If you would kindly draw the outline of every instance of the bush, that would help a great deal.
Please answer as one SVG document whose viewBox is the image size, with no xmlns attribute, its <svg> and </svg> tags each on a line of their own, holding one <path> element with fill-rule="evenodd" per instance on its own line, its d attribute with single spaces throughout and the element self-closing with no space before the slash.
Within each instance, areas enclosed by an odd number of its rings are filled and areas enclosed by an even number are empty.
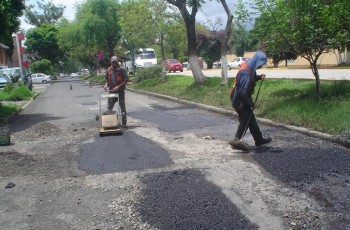
<svg viewBox="0 0 350 230">
<path fill-rule="evenodd" d="M 155 77 L 159 77 L 160 79 L 162 71 L 162 67 L 160 66 L 152 66 L 154 67 L 138 68 L 135 75 L 135 82 L 138 83 L 144 80 Z"/>
<path fill-rule="evenodd" d="M 41 59 L 43 60 L 36 61 L 31 64 L 30 69 L 32 73 L 40 73 L 49 74 L 47 75 L 53 74 L 54 70 L 54 67 L 50 60 L 45 59 Z"/>
<path fill-rule="evenodd" d="M 0 104 L 0 119 L 3 118 L 5 118 L 15 112 L 18 111 L 19 107 L 13 104 L 5 105 Z"/>
<path fill-rule="evenodd" d="M 14 101 L 29 100 L 34 94 L 33 92 L 28 89 L 28 87 L 27 87 L 21 83 L 19 83 L 17 87 L 13 87 L 12 85 L 6 85 L 4 90 L 0 91 L 0 100 L 3 101 Z"/>
</svg>

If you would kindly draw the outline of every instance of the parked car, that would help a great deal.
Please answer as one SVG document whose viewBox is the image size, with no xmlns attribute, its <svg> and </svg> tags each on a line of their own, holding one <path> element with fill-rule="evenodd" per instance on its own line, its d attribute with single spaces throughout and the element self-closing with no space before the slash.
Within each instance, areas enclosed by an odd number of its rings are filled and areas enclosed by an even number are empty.
<svg viewBox="0 0 350 230">
<path fill-rule="evenodd" d="M 70 77 L 76 78 L 74 77 L 78 77 L 80 76 L 76 73 L 72 73 L 71 72 Z"/>
<path fill-rule="evenodd" d="M 0 69 L 0 75 L 5 76 L 10 79 L 12 83 L 23 82 L 23 84 L 27 86 L 31 91 L 32 89 L 32 84 L 31 75 L 28 69 L 16 67 L 12 67 L 14 68 L 6 68 Z"/>
<path fill-rule="evenodd" d="M 175 72 L 178 71 L 183 72 L 183 67 L 182 63 L 181 63 L 176 59 L 166 59 L 165 61 L 164 59 L 163 65 L 164 65 L 166 70 L 170 73 L 171 71 Z"/>
<path fill-rule="evenodd" d="M 220 59 L 219 61 L 213 62 L 213 68 L 221 68 L 222 64 L 222 62 Z"/>
<path fill-rule="evenodd" d="M 228 69 L 231 70 L 233 68 L 239 69 L 241 65 L 244 61 L 247 61 L 251 58 L 241 57 L 236 57 L 233 61 L 229 62 L 228 63 Z"/>
<path fill-rule="evenodd" d="M 51 77 L 42 73 L 33 73 L 35 74 L 31 74 L 33 84 L 34 83 L 37 83 L 48 84 L 46 83 L 51 82 Z"/>
<path fill-rule="evenodd" d="M 0 75 L 0 90 L 4 88 L 6 84 L 11 84 L 11 80 L 6 76 Z"/>
</svg>

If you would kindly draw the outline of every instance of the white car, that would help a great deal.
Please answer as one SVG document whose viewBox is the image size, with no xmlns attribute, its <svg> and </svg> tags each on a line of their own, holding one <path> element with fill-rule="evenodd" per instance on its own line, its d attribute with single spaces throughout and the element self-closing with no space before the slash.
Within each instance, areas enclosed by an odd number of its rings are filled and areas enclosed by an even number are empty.
<svg viewBox="0 0 350 230">
<path fill-rule="evenodd" d="M 234 61 L 228 62 L 228 69 L 231 70 L 233 68 L 239 69 L 241 65 L 244 61 L 247 61 L 251 58 L 242 57 L 238 57 L 233 60 Z"/>
<path fill-rule="evenodd" d="M 76 73 L 72 73 L 71 72 L 70 77 L 75 78 L 80 76 Z"/>
<path fill-rule="evenodd" d="M 48 84 L 46 83 L 51 82 L 51 77 L 42 73 L 36 73 L 31 75 L 32 81 L 32 83 L 37 83 Z"/>
</svg>

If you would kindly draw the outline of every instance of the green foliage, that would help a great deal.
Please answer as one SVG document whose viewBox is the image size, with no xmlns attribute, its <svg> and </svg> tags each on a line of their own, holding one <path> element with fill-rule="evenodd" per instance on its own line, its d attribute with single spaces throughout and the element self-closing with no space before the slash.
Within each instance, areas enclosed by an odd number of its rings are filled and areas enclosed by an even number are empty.
<svg viewBox="0 0 350 230">
<path fill-rule="evenodd" d="M 274 1 L 256 0 L 257 5 L 262 13 L 256 24 L 255 32 L 258 34 L 260 39 L 265 43 L 267 52 L 271 54 L 276 58 L 281 59 L 282 57 L 291 58 L 298 56 L 305 58 L 309 63 L 315 77 L 316 87 L 316 92 L 320 97 L 320 82 L 317 63 L 320 56 L 324 53 L 337 49 L 341 51 L 350 45 L 350 36 L 349 32 L 350 16 L 350 1 L 341 0 L 323 1 L 316 0 L 298 1 Z"/>
<path fill-rule="evenodd" d="M 268 79 L 263 82 L 259 97 L 257 109 L 255 111 L 258 117 L 262 117 L 293 125 L 307 127 L 332 134 L 337 134 L 346 130 L 350 130 L 350 121 L 349 117 L 350 111 L 350 81 L 340 81 L 334 82 L 328 81 L 322 82 L 323 90 L 321 100 L 317 99 L 314 90 L 313 82 L 310 80 L 272 80 Z M 184 76 L 172 76 L 167 78 L 165 82 L 160 82 L 158 78 L 150 78 L 138 83 L 132 84 L 128 87 L 158 93 L 213 106 L 230 110 L 232 110 L 231 103 L 228 97 L 232 80 L 226 85 L 221 85 L 221 80 L 219 77 L 213 78 L 207 78 L 201 85 L 195 84 L 193 78 Z"/>
<path fill-rule="evenodd" d="M 140 1 L 124 1 L 121 6 L 121 10 L 120 25 L 122 29 L 124 38 L 126 43 L 130 46 L 136 47 L 140 47 L 144 48 L 149 46 L 155 42 L 156 32 L 159 28 L 156 27 L 157 22 L 154 18 L 147 1 L 142 0 Z"/>
<path fill-rule="evenodd" d="M 155 77 L 160 78 L 162 71 L 162 67 L 158 66 L 151 66 L 153 67 L 142 68 L 138 68 L 136 72 L 135 78 L 135 82 L 140 82 L 150 78 L 154 78 Z"/>
<path fill-rule="evenodd" d="M 19 107 L 14 104 L 10 104 L 2 105 L 0 102 L 0 118 L 5 118 L 15 112 L 19 110 Z"/>
<path fill-rule="evenodd" d="M 25 16 L 26 22 L 37 27 L 39 27 L 44 24 L 53 24 L 57 23 L 60 18 L 62 18 L 64 12 L 65 6 L 61 5 L 56 6 L 51 2 L 49 2 L 45 3 L 45 0 L 42 0 L 42 2 L 37 1 L 37 10 L 35 6 L 36 5 L 31 4 L 25 8 Z"/>
<path fill-rule="evenodd" d="M 20 25 L 20 21 L 19 19 L 21 15 L 22 17 L 22 12 L 25 8 L 24 1 L 20 0 L 6 0 L 0 2 L 0 26 L 1 30 L 0 35 L 0 42 L 6 44 L 7 46 L 11 46 L 12 42 L 12 34 L 18 31 L 19 25 Z"/>
<path fill-rule="evenodd" d="M 13 84 L 6 84 L 3 90 L 3 92 L 9 94 L 14 88 Z"/>
<path fill-rule="evenodd" d="M 114 49 L 118 41 L 120 40 L 121 34 L 119 22 L 120 6 L 116 1 L 112 0 L 88 0 L 80 5 L 77 9 L 77 15 L 76 19 L 77 27 L 79 32 L 78 37 L 83 46 L 85 45 L 93 46 L 98 49 L 105 50 L 109 57 L 114 56 Z M 98 50 L 95 50 L 95 56 Z"/>
<path fill-rule="evenodd" d="M 114 54 L 115 48 L 121 37 L 121 32 L 119 22 L 120 6 L 116 1 L 110 0 L 88 0 L 78 5 L 75 20 L 72 22 L 62 21 L 59 27 L 58 43 L 60 48 L 66 52 L 70 58 L 77 60 L 85 66 L 91 68 L 89 69 L 95 68 L 100 64 L 105 67 L 105 63 L 99 63 L 99 62 L 96 56 L 98 52 L 102 52 L 104 56 L 102 60 L 107 60 Z"/>
<path fill-rule="evenodd" d="M 18 84 L 17 88 L 10 85 L 6 85 L 4 90 L 0 91 L 0 101 L 15 101 L 28 100 L 35 95 L 34 94 L 32 91 L 30 91 L 26 86 L 22 84 Z"/>
<path fill-rule="evenodd" d="M 223 33 L 217 32 L 212 32 L 210 33 L 198 33 L 197 36 L 197 43 L 199 52 L 201 57 L 205 60 L 208 65 L 208 69 L 211 69 L 213 65 L 213 62 L 217 61 L 220 59 L 221 55 L 221 38 L 223 35 Z"/>
<path fill-rule="evenodd" d="M 43 24 L 39 27 L 35 28 L 29 30 L 26 36 L 26 52 L 31 54 L 37 59 L 47 59 L 51 61 L 51 63 L 55 64 L 63 58 L 63 52 L 59 49 L 57 40 L 58 30 L 55 25 L 51 24 Z"/>
<path fill-rule="evenodd" d="M 41 59 L 43 60 L 36 61 L 31 64 L 30 69 L 32 73 L 42 73 L 47 74 L 49 75 L 54 73 L 54 68 L 52 64 L 49 60 L 45 59 Z"/>
<path fill-rule="evenodd" d="M 233 27 L 233 32 L 232 39 L 229 43 L 229 45 L 233 47 L 233 51 L 236 55 L 237 56 L 241 56 L 243 57 L 246 50 L 249 50 L 249 46 L 251 43 L 248 39 L 248 33 L 246 29 L 250 19 L 250 15 L 248 11 L 242 1 L 243 0 L 239 0 L 236 5 L 234 14 L 235 16 L 233 22 L 234 20 Z"/>
</svg>

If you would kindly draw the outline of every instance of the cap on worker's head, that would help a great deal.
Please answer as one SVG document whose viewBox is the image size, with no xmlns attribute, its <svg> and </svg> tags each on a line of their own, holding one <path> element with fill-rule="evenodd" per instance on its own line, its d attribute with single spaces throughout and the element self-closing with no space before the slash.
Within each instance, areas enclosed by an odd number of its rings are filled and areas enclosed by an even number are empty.
<svg viewBox="0 0 350 230">
<path fill-rule="evenodd" d="M 111 63 L 115 61 L 119 62 L 118 61 L 118 60 L 117 56 L 112 56 L 111 59 Z"/>
</svg>

